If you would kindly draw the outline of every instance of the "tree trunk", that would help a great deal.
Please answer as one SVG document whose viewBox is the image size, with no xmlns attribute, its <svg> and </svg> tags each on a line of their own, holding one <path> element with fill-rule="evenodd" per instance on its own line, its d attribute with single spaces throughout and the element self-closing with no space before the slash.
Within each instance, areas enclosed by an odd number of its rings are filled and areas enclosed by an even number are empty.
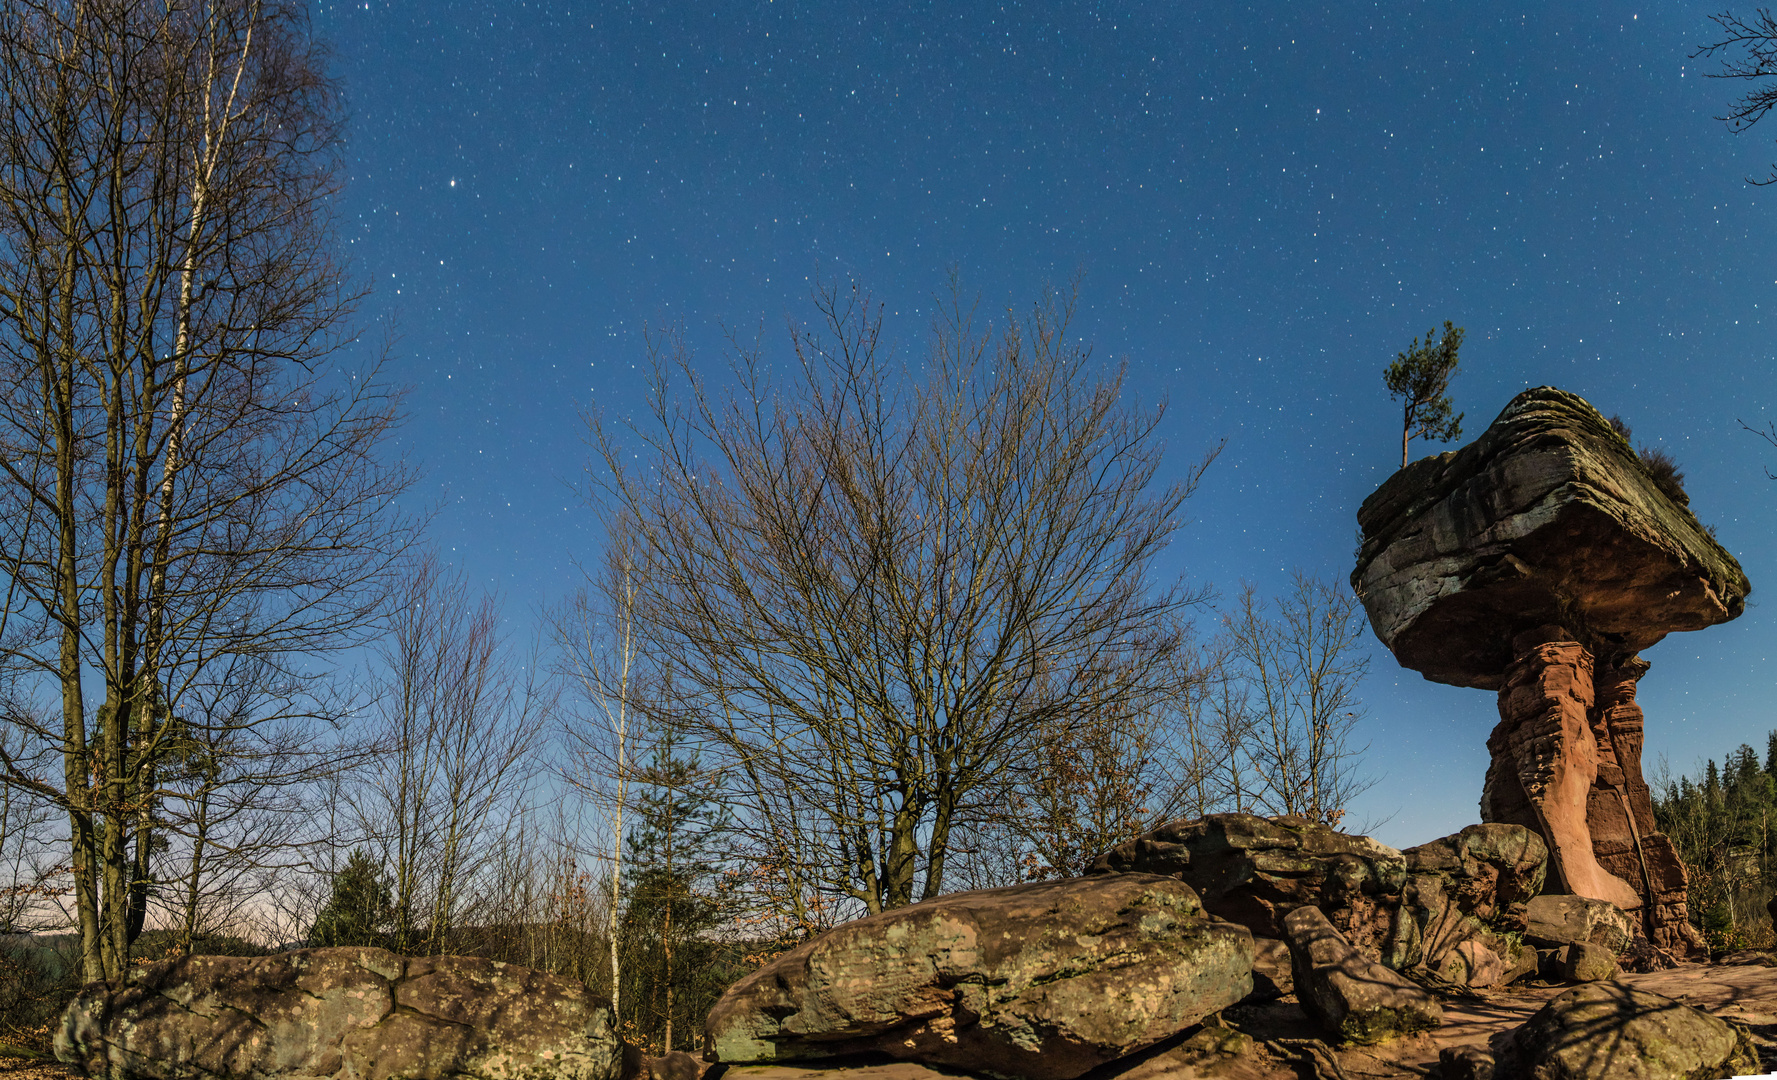
<svg viewBox="0 0 1777 1080">
<path fill-rule="evenodd" d="M 1404 411 L 1403 426 L 1401 467 L 1405 468 L 1409 462 L 1409 452 L 1408 447 L 1412 422 L 1413 406 L 1410 401 Z"/>
</svg>

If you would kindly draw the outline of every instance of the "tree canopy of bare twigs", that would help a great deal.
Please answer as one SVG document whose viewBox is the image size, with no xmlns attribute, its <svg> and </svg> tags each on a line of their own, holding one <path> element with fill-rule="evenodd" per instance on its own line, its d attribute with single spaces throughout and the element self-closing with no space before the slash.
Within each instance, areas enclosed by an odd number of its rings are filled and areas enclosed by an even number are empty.
<svg viewBox="0 0 1777 1080">
<path fill-rule="evenodd" d="M 350 338 L 354 294 L 333 255 L 329 212 L 339 108 L 300 8 L 277 0 L 0 0 L 0 359 L 0 569 L 6 591 L 0 648 L 10 724 L 30 735 L 24 752 L 3 761 L 6 783 L 65 811 L 84 977 L 118 980 L 156 888 L 155 851 L 192 839 L 201 810 L 180 803 L 223 779 L 266 789 L 302 779 L 279 727 L 320 712 L 304 657 L 357 639 L 377 603 L 383 570 L 405 542 L 389 509 L 406 476 L 379 463 L 379 444 L 396 419 L 395 401 L 373 374 L 336 371 L 329 360 Z"/>
<path fill-rule="evenodd" d="M 979 327 L 959 296 L 944 309 L 919 366 L 902 369 L 883 340 L 880 310 L 857 292 L 823 288 L 816 299 L 824 330 L 794 333 L 789 378 L 774 382 L 757 350 L 740 350 L 731 363 L 739 391 L 722 397 L 707 389 L 677 339 L 657 341 L 651 415 L 633 425 L 591 424 L 619 550 L 634 570 L 636 626 L 643 656 L 671 659 L 676 720 L 733 785 L 753 864 L 793 921 L 812 928 L 846 910 L 880 911 L 943 892 L 955 831 L 983 813 L 1004 774 L 1022 768 L 1038 733 L 1070 729 L 1093 710 L 1136 709 L 1167 691 L 1167 666 L 1179 643 L 1168 619 L 1195 598 L 1152 579 L 1150 563 L 1179 527 L 1179 513 L 1214 452 L 1171 482 L 1160 481 L 1159 411 L 1134 411 L 1120 400 L 1121 378 L 1067 335 L 1073 300 L 1051 296 L 997 329 Z"/>
<path fill-rule="evenodd" d="M 463 578 L 429 555 L 416 558 L 392 597 L 389 633 L 380 646 L 380 674 L 372 743 L 376 751 L 348 795 L 379 870 L 387 876 L 390 927 L 387 946 L 408 956 L 449 952 L 452 932 L 471 919 L 485 918 L 489 899 L 500 891 L 491 876 L 520 822 L 552 700 L 535 662 L 515 663 L 502 631 L 499 604 L 490 596 L 473 597 Z"/>
<path fill-rule="evenodd" d="M 1768 81 L 1777 73 L 1777 23 L 1769 9 L 1759 8 L 1747 19 L 1726 11 L 1709 17 L 1719 30 L 1718 39 L 1696 49 L 1691 55 L 1692 59 L 1720 56 L 1723 61 L 1719 70 L 1705 73 L 1708 77 L 1743 81 L 1749 84 L 1745 93 L 1726 114 L 1716 117 L 1737 133 L 1744 132 L 1760 121 L 1777 103 L 1777 86 Z M 1777 183 L 1777 167 L 1764 179 L 1747 178 L 1748 183 L 1761 186 Z"/>
<path fill-rule="evenodd" d="M 1235 792 L 1235 810 L 1302 815 L 1337 827 L 1347 812 L 1352 799 L 1375 783 L 1358 768 L 1366 746 L 1355 743 L 1364 711 L 1356 692 L 1369 664 L 1360 647 L 1366 626 L 1358 599 L 1346 590 L 1296 571 L 1289 589 L 1274 602 L 1275 610 L 1250 587 L 1244 588 L 1224 618 L 1222 685 L 1212 692 L 1212 732 L 1235 735 L 1228 748 L 1247 759 L 1250 776 L 1244 792 Z"/>
</svg>

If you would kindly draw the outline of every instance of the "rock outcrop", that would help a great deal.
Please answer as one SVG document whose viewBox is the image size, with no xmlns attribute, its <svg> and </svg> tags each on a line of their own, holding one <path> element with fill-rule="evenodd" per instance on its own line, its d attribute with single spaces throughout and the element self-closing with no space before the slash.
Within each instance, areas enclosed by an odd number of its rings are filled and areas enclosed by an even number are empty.
<svg viewBox="0 0 1777 1080">
<path fill-rule="evenodd" d="M 1087 874 L 1135 872 L 1173 876 L 1194 888 L 1209 914 L 1246 926 L 1257 937 L 1283 939 L 1283 918 L 1302 905 L 1317 906 L 1357 947 L 1377 956 L 1392 930 L 1394 902 L 1405 880 L 1406 860 L 1401 852 L 1364 836 L 1348 835 L 1303 817 L 1227 813 L 1167 823 L 1101 855 L 1090 864 Z"/>
<path fill-rule="evenodd" d="M 1498 691 L 1500 722 L 1487 741 L 1493 757 L 1482 797 L 1482 820 L 1524 825 L 1548 842 L 1554 887 L 1637 911 L 1642 930 L 1657 946 L 1682 955 L 1696 953 L 1701 943 L 1686 921 L 1685 874 L 1668 839 L 1657 833 L 1640 765 L 1643 719 L 1634 688 L 1649 666 L 1636 654 L 1674 632 L 1700 629 L 1738 617 L 1751 588 L 1741 568 L 1685 506 L 1664 494 L 1630 446 L 1588 403 L 1545 386 L 1518 395 L 1479 439 L 1462 449 L 1413 462 L 1365 500 L 1358 516 L 1364 539 L 1352 579 L 1378 636 L 1402 664 L 1436 681 Z"/>
<path fill-rule="evenodd" d="M 1248 927 L 1258 941 L 1283 938 L 1284 919 L 1303 906 L 1317 907 L 1362 956 L 1399 972 L 1423 967 L 1458 985 L 1493 986 L 1535 969 L 1535 956 L 1512 937 L 1524 928 L 1525 903 L 1543 887 L 1547 849 L 1539 837 L 1519 825 L 1482 824 L 1404 852 L 1297 817 L 1264 818 L 1246 814 L 1218 814 L 1199 819 L 1171 822 L 1114 848 L 1094 861 L 1087 873 L 1139 872 L 1171 875 L 1194 887 L 1210 913 Z"/>
<path fill-rule="evenodd" d="M 57 1058 L 85 1076 L 196 1080 L 225 1076 L 302 1080 L 329 1077 L 423 1076 L 510 1080 L 546 1075 L 564 1080 L 619 1080 L 623 1050 L 615 1034 L 610 1004 L 573 981 L 519 966 L 463 957 L 409 959 L 375 948 L 323 948 L 282 953 L 260 958 L 187 957 L 154 965 L 120 990 L 92 983 L 69 1006 L 56 1039 Z"/>
<path fill-rule="evenodd" d="M 1614 956 L 1623 953 L 1629 946 L 1632 936 L 1632 925 L 1627 914 L 1613 905 L 1579 896 L 1550 894 L 1534 897 L 1527 905 L 1523 936 L 1526 941 L 1545 948 L 1558 948 L 1571 944 L 1585 943 L 1599 946 Z"/>
<path fill-rule="evenodd" d="M 1497 1039 L 1493 1050 L 1499 1076 L 1523 1076 L 1546 1080 L 1695 1080 L 1757 1073 L 1758 1062 L 1745 1029 L 1665 997 L 1614 983 L 1596 983 L 1574 989 L 1551 1000 L 1522 1026 Z"/>
<path fill-rule="evenodd" d="M 1195 891 L 1176 879 L 1143 874 L 1118 874 L 953 894 L 846 923 L 790 950 L 736 984 L 714 1005 L 704 1030 L 706 1059 L 729 1064 L 803 1061 L 866 1053 L 1029 1080 L 1067 1080 L 1164 1040 L 1249 995 L 1253 943 L 1246 929 L 1207 916 Z"/>
<path fill-rule="evenodd" d="M 1294 964 L 1295 992 L 1305 1012 L 1321 1021 L 1329 1033 L 1340 1041 L 1369 1046 L 1438 1027 L 1443 1021 L 1442 1008 L 1434 997 L 1412 982 L 1360 954 L 1314 906 L 1302 906 L 1287 915 L 1284 928 Z"/>
<path fill-rule="evenodd" d="M 1520 826 L 1482 823 L 1404 852 L 1408 874 L 1401 898 L 1402 917 L 1394 940 L 1396 951 L 1381 958 L 1396 971 L 1423 967 L 1452 983 L 1477 987 L 1501 985 L 1537 970 L 1536 954 L 1518 939 L 1524 929 L 1527 906 L 1544 884 L 1547 848 L 1536 834 Z"/>
</svg>

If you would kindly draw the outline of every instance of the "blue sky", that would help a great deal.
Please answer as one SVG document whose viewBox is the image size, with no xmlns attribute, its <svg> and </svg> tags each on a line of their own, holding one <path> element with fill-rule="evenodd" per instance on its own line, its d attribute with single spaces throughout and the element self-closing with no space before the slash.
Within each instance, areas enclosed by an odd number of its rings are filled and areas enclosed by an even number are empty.
<svg viewBox="0 0 1777 1080">
<path fill-rule="evenodd" d="M 916 357 L 935 295 L 953 265 L 990 311 L 1028 304 L 1044 285 L 1082 276 L 1079 329 L 1107 365 L 1127 360 L 1131 401 L 1167 405 L 1168 458 L 1180 471 L 1226 436 L 1164 569 L 1232 594 L 1243 580 L 1276 591 L 1295 567 L 1341 580 L 1352 569 L 1356 506 L 1398 465 L 1398 418 L 1380 373 L 1412 338 L 1449 318 L 1467 330 L 1454 396 L 1473 438 L 1519 389 L 1547 383 L 1581 394 L 1681 461 L 1695 509 L 1746 566 L 1755 594 L 1737 623 L 1670 639 L 1646 653 L 1647 765 L 1687 769 L 1777 727 L 1771 699 L 1777 635 L 1762 590 L 1776 587 L 1777 452 L 1740 428 L 1777 419 L 1777 348 L 1762 306 L 1777 304 L 1777 191 L 1747 185 L 1777 160 L 1777 125 L 1735 136 L 1714 120 L 1739 92 L 1689 55 L 1710 37 L 1713 5 L 1557 3 L 813 3 L 371 3 L 316 7 L 352 114 L 339 223 L 343 246 L 372 292 L 365 321 L 395 326 L 394 379 L 413 388 L 401 447 L 426 473 L 418 498 L 442 506 L 434 534 L 449 556 L 505 597 L 515 624 L 567 592 L 600 545 L 603 525 L 583 501 L 585 409 L 620 416 L 639 405 L 643 326 L 676 322 L 714 371 L 730 330 L 781 351 L 817 277 L 857 280 L 885 304 L 889 335 Z M 1366 728 L 1379 783 L 1353 810 L 1388 843 L 1417 844 L 1476 820 L 1493 695 L 1425 683 L 1374 643 Z"/>
</svg>

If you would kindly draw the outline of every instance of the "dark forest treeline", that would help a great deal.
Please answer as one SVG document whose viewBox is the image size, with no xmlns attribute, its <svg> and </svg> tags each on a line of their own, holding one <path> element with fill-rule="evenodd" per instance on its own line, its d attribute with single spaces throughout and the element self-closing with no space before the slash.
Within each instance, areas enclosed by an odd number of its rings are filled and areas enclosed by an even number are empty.
<svg viewBox="0 0 1777 1080">
<path fill-rule="evenodd" d="M 1742 744 L 1719 763 L 1709 758 L 1699 776 L 1657 777 L 1652 785 L 1656 820 L 1661 830 L 1671 837 L 1690 874 L 1690 919 L 1717 949 L 1772 944 L 1772 926 L 1765 905 L 1777 891 L 1777 730 L 1768 733 L 1763 761 L 1751 745 Z"/>
</svg>

